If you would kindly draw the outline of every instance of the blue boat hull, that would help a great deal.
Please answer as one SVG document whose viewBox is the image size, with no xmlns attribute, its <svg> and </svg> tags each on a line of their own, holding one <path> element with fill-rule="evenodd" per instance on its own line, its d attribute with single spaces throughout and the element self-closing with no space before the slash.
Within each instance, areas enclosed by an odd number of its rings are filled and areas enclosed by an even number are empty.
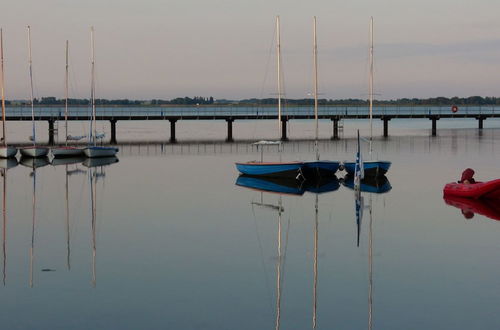
<svg viewBox="0 0 500 330">
<path fill-rule="evenodd" d="M 294 195 L 301 195 L 306 191 L 302 186 L 297 180 L 288 178 L 257 177 L 254 176 L 240 175 L 237 179 L 235 184 L 242 187 L 254 189 L 260 191 Z"/>
<path fill-rule="evenodd" d="M 364 175 L 368 177 L 376 177 L 380 176 L 385 175 L 391 166 L 391 162 L 387 161 L 364 161 L 363 163 L 364 171 Z M 350 175 L 354 175 L 356 162 L 344 162 L 343 165 L 346 172 Z"/>
<path fill-rule="evenodd" d="M 312 161 L 304 162 L 303 168 L 302 168 L 304 176 L 309 180 L 317 179 L 323 177 L 330 177 L 334 176 L 340 166 L 340 162 L 336 161 L 323 161 Z"/>
<path fill-rule="evenodd" d="M 239 172 L 246 175 L 257 176 L 285 177 L 290 178 L 297 178 L 302 172 L 303 162 L 277 163 L 255 162 L 248 162 L 246 163 L 236 163 L 236 166 Z"/>
</svg>

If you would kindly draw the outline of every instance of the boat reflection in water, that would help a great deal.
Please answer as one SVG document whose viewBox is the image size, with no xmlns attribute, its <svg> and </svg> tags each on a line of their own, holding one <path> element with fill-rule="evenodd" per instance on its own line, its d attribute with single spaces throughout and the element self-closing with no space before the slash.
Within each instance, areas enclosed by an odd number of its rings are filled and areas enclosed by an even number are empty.
<svg viewBox="0 0 500 330">
<path fill-rule="evenodd" d="M 392 187 L 387 177 L 385 176 L 380 176 L 378 177 L 366 177 L 361 180 L 360 191 L 363 192 L 379 194 L 389 192 L 392 188 Z M 354 176 L 350 175 L 346 175 L 345 178 L 341 179 L 342 184 L 346 187 L 354 190 Z"/>
<path fill-rule="evenodd" d="M 318 242 L 319 220 L 319 194 L 332 192 L 338 190 L 340 186 L 339 180 L 334 176 L 318 180 L 301 182 L 294 179 L 259 177 L 240 175 L 237 179 L 235 185 L 251 189 L 261 193 L 260 202 L 251 202 L 252 208 L 256 206 L 277 212 L 277 251 L 276 274 L 276 306 L 275 329 L 279 329 L 281 317 L 282 279 L 284 271 L 283 266 L 283 260 L 286 253 L 286 248 L 289 242 L 286 240 L 284 246 L 284 252 L 282 246 L 282 216 L 285 210 L 283 206 L 283 196 L 301 196 L 306 192 L 315 193 L 314 216 L 314 250 L 313 273 L 313 287 L 312 328 L 315 329 L 317 324 L 317 297 L 318 275 Z M 275 194 L 279 195 L 277 204 L 265 203 L 264 198 L 265 193 Z M 286 233 L 290 227 L 289 218 Z M 286 236 L 288 240 L 288 234 Z"/>
<path fill-rule="evenodd" d="M 20 161 L 21 165 L 34 169 L 46 166 L 50 164 L 49 158 L 47 157 L 22 157 Z"/>
<path fill-rule="evenodd" d="M 321 180 L 300 182 L 298 180 L 286 178 L 268 177 L 260 177 L 241 175 L 237 179 L 235 184 L 244 187 L 259 191 L 289 195 L 302 195 L 306 192 L 317 193 L 319 194 L 338 190 L 340 186 L 339 180 L 334 176 L 326 178 L 322 178 Z"/>
<path fill-rule="evenodd" d="M 488 218 L 498 221 L 500 221 L 500 204 L 498 200 L 492 199 L 476 199 L 466 198 L 454 196 L 445 196 L 444 200 L 446 204 L 457 208 L 461 210 L 462 215 L 467 219 L 471 219 L 475 214 L 479 214 Z"/>
<path fill-rule="evenodd" d="M 16 158 L 0 158 L 0 169 L 9 169 L 17 166 L 18 164 L 18 162 Z"/>
<path fill-rule="evenodd" d="M 83 163 L 86 158 L 82 156 L 76 156 L 72 157 L 54 157 L 51 162 L 51 165 L 56 166 L 65 165 L 69 165 Z"/>
<path fill-rule="evenodd" d="M 84 162 L 83 161 L 83 165 L 89 168 L 94 167 L 100 167 L 110 165 L 119 162 L 119 159 L 115 156 L 111 156 L 109 157 L 90 158 L 86 158 Z"/>
</svg>

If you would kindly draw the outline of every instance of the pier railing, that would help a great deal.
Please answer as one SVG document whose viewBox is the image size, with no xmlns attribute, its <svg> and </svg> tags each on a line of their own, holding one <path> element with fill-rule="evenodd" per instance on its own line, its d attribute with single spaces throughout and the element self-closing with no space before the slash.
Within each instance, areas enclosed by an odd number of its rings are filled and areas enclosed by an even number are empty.
<svg viewBox="0 0 500 330">
<path fill-rule="evenodd" d="M 242 107 L 232 106 L 211 107 L 205 106 L 201 107 L 97 107 L 96 112 L 97 116 L 103 118 L 115 118 L 134 120 L 135 117 L 142 119 L 159 119 L 163 117 L 176 117 L 190 119 L 215 117 L 254 118 L 265 118 L 277 116 L 277 111 L 275 107 Z M 439 116 L 465 117 L 478 116 L 500 116 L 500 106 L 460 106 L 457 112 L 452 112 L 451 106 L 376 106 L 373 110 L 374 117 L 389 116 L 394 118 L 401 117 L 407 118 L 412 117 Z M 320 106 L 318 112 L 320 117 L 329 117 L 334 116 L 351 118 L 368 116 L 369 108 L 365 106 Z M 35 107 L 35 114 L 37 118 L 60 120 L 64 118 L 64 107 Z M 283 108 L 282 116 L 299 117 L 305 118 L 314 116 L 314 107 L 300 106 L 293 106 Z M 8 107 L 6 116 L 12 119 L 31 119 L 31 107 Z M 76 119 L 89 118 L 90 112 L 88 107 L 70 107 L 69 112 L 69 119 Z"/>
</svg>

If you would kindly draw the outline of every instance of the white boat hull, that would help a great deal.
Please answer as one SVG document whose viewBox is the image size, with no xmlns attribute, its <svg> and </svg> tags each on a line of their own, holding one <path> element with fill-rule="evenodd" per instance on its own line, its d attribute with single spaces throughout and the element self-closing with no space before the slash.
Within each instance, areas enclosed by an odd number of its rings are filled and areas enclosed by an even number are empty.
<svg viewBox="0 0 500 330">
<path fill-rule="evenodd" d="M 0 146 L 0 158 L 8 158 L 15 157 L 15 156 L 17 153 L 18 149 L 14 147 L 6 146 Z"/>
<path fill-rule="evenodd" d="M 106 157 L 115 156 L 118 151 L 118 148 L 112 147 L 88 147 L 83 150 L 85 155 L 90 158 L 99 157 Z"/>
<path fill-rule="evenodd" d="M 81 155 L 83 154 L 83 148 L 71 147 L 57 147 L 51 149 L 52 155 L 55 157 L 69 157 Z"/>
<path fill-rule="evenodd" d="M 21 154 L 22 156 L 31 157 L 44 157 L 48 155 L 49 149 L 45 147 L 33 146 L 31 147 L 25 147 L 20 149 Z"/>
</svg>

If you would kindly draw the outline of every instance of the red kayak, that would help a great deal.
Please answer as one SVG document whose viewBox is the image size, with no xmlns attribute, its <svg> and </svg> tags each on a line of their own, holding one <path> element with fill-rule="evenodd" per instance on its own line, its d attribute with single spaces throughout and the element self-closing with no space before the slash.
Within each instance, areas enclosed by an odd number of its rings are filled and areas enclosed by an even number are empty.
<svg viewBox="0 0 500 330">
<path fill-rule="evenodd" d="M 492 181 L 473 183 L 475 184 L 450 183 L 446 184 L 444 188 L 444 196 L 453 196 L 478 199 L 478 198 L 495 199 L 500 199 L 500 178 Z"/>
<path fill-rule="evenodd" d="M 468 219 L 472 218 L 475 214 L 479 214 L 494 220 L 500 221 L 500 206 L 496 201 L 489 199 L 474 199 L 452 196 L 445 196 L 444 199 L 447 204 L 461 209 L 463 216 Z"/>
</svg>

